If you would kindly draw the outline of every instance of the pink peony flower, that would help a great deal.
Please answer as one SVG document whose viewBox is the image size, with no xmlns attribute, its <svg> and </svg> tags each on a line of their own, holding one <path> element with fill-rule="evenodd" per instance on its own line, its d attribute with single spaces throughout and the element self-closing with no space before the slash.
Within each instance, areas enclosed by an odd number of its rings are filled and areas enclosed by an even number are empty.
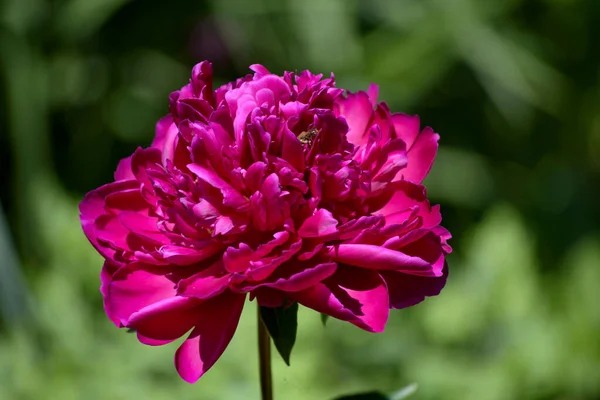
<svg viewBox="0 0 600 400">
<path fill-rule="evenodd" d="M 119 327 L 134 328 L 141 343 L 160 346 L 191 332 L 174 356 L 177 370 L 183 379 L 192 383 L 202 376 L 222 354 L 235 332 L 247 293 L 262 306 L 278 307 L 293 301 L 371 332 L 383 332 L 390 308 L 408 307 L 440 292 L 447 277 L 448 231 L 442 228 L 439 207 L 429 205 L 422 181 L 430 169 L 438 147 L 438 137 L 429 126 L 421 131 L 418 116 L 391 114 L 385 103 L 377 103 L 377 87 L 372 85 L 367 92 L 350 93 L 335 87 L 333 76 L 327 79 L 307 71 L 276 76 L 260 65 L 250 66 L 255 73 L 213 90 L 211 63 L 203 62 L 194 67 L 190 83 L 170 96 L 170 114 L 159 121 L 152 145 L 119 162 L 114 181 L 87 194 L 79 207 L 84 232 L 105 261 L 100 280 L 106 314 Z"/>
</svg>

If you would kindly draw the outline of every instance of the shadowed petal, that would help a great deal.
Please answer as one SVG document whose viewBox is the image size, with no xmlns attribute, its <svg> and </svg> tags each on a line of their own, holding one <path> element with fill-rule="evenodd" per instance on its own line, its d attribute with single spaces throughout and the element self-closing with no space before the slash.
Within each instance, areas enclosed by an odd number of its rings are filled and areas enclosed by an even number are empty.
<svg viewBox="0 0 600 400">
<path fill-rule="evenodd" d="M 247 290 L 253 290 L 259 287 L 268 287 L 286 292 L 298 292 L 309 288 L 331 276 L 336 271 L 337 265 L 335 262 L 323 262 L 319 263 L 314 260 L 309 260 L 304 262 L 296 260 L 292 260 L 279 268 L 270 276 L 268 280 L 263 283 L 245 288 Z"/>
<path fill-rule="evenodd" d="M 439 294 L 445 285 L 448 274 L 448 269 L 446 264 L 441 277 L 426 277 L 404 274 L 399 272 L 383 271 L 381 274 L 387 285 L 390 295 L 390 307 L 397 309 L 403 308 L 415 305 L 423 301 L 426 297 L 435 296 Z"/>
<path fill-rule="evenodd" d="M 389 313 L 389 296 L 385 283 L 377 272 L 346 266 L 340 266 L 335 274 L 324 283 L 320 283 L 307 290 L 291 294 L 290 297 L 307 307 L 339 319 L 347 321 L 365 330 L 372 332 L 383 332 Z"/>
</svg>

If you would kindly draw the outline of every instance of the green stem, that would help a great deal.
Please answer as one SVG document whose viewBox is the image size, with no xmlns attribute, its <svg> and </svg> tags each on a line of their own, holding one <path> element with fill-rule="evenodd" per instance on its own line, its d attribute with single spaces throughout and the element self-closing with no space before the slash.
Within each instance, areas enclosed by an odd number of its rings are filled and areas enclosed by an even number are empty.
<svg viewBox="0 0 600 400">
<path fill-rule="evenodd" d="M 261 397 L 262 400 L 273 400 L 273 391 L 271 367 L 270 342 L 270 337 L 267 329 L 261 318 L 260 308 L 257 304 L 257 315 L 258 337 L 259 359 L 259 371 L 260 375 Z"/>
</svg>

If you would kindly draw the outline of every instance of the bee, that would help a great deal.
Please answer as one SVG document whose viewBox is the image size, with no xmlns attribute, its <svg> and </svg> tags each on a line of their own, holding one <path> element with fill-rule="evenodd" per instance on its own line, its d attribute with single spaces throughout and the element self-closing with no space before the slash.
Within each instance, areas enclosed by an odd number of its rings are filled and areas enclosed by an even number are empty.
<svg viewBox="0 0 600 400">
<path fill-rule="evenodd" d="M 303 144 L 308 144 L 306 145 L 311 146 L 314 139 L 320 131 L 314 128 L 312 128 L 307 131 L 305 131 L 301 133 L 297 137 L 299 141 Z"/>
</svg>

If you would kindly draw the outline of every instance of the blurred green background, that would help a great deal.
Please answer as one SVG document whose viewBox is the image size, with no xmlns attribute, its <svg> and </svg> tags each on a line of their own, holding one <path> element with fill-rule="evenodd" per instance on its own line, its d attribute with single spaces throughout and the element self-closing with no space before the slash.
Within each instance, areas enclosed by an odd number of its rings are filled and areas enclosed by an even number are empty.
<svg viewBox="0 0 600 400">
<path fill-rule="evenodd" d="M 450 278 L 443 294 L 410 309 L 393 312 L 386 333 L 371 334 L 332 319 L 324 330 L 317 313 L 301 310 L 298 341 L 289 368 L 275 359 L 276 399 L 330 399 L 341 394 L 376 389 L 389 392 L 415 382 L 420 386 L 412 398 L 424 400 L 567 400 L 600 399 L 600 88 L 600 1 L 592 0 L 145 0 L 0 0 L 0 399 L 218 399 L 258 399 L 254 303 L 249 303 L 235 338 L 217 365 L 193 387 L 178 379 L 171 362 L 177 343 L 160 348 L 146 347 L 105 319 L 98 290 L 101 261 L 80 231 L 77 206 L 84 193 L 110 180 L 118 160 L 151 141 L 155 122 L 168 111 L 168 95 L 186 82 L 193 64 L 206 58 L 212 61 L 219 84 L 247 73 L 248 64 L 262 63 L 274 72 L 307 68 L 328 74 L 335 71 L 338 86 L 358 91 L 374 81 L 380 85 L 380 96 L 393 110 L 420 114 L 422 122 L 441 134 L 439 157 L 426 183 L 433 202 L 442 204 L 445 225 L 454 234 Z"/>
</svg>

